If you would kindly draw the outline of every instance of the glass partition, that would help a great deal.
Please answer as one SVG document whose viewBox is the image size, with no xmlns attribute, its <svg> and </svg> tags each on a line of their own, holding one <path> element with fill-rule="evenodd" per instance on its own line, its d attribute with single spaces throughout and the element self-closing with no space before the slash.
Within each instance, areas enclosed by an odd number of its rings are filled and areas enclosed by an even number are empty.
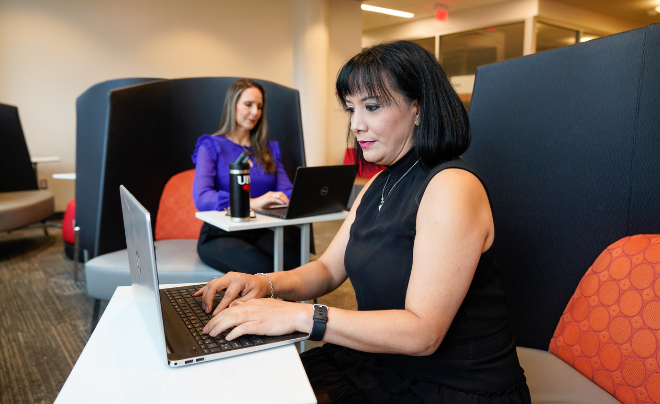
<svg viewBox="0 0 660 404">
<path fill-rule="evenodd" d="M 466 108 L 469 109 L 476 70 L 479 66 L 521 56 L 523 55 L 524 23 L 512 24 L 465 32 L 440 37 L 440 59 L 444 69 L 452 84 L 458 93 Z"/>
<path fill-rule="evenodd" d="M 591 33 L 587 32 L 583 32 L 580 36 L 580 42 L 586 42 L 593 39 L 599 38 L 602 36 L 599 34 Z"/>
<path fill-rule="evenodd" d="M 412 40 L 410 41 L 416 43 L 424 48 L 430 52 L 437 57 L 439 57 L 438 56 L 435 51 L 435 43 L 436 37 L 427 37 L 429 38 L 424 38 Z"/>
<path fill-rule="evenodd" d="M 536 52 L 540 52 L 565 46 L 577 43 L 577 40 L 579 35 L 579 31 L 564 28 L 540 22 L 537 22 L 535 26 L 536 32 Z"/>
</svg>

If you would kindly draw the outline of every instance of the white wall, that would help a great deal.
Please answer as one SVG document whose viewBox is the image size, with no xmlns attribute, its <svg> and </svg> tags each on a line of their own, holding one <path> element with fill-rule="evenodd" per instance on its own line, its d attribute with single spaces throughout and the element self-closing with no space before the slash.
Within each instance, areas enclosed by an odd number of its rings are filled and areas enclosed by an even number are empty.
<svg viewBox="0 0 660 404">
<path fill-rule="evenodd" d="M 86 0 L 3 0 L 0 4 L 0 102 L 18 107 L 31 156 L 60 156 L 61 163 L 40 164 L 39 177 L 48 179 L 49 187 L 56 195 L 56 210 L 61 211 L 74 196 L 74 181 L 52 179 L 52 173 L 75 171 L 75 99 L 94 83 L 116 78 L 152 76 L 167 78 L 206 76 L 244 76 L 268 80 L 289 86 L 293 85 L 293 53 L 291 0 L 139 0 L 90 1 Z"/>
<path fill-rule="evenodd" d="M 342 163 L 346 145 L 347 116 L 336 101 L 334 86 L 338 71 L 348 59 L 360 51 L 362 21 L 360 3 L 353 0 L 293 0 L 294 85 L 300 92 L 307 164 L 311 166 Z"/>
<path fill-rule="evenodd" d="M 327 63 L 329 44 L 329 36 L 327 20 L 328 16 L 328 0 L 293 0 L 293 10 L 294 74 L 294 87 L 300 91 L 301 108 L 307 166 L 325 165 L 325 149 L 327 134 L 327 102 L 326 91 Z"/>
<path fill-rule="evenodd" d="M 335 85 L 337 74 L 346 61 L 361 51 L 362 21 L 360 3 L 352 0 L 332 0 L 328 20 L 330 45 L 328 59 L 327 104 L 327 151 L 326 158 L 327 164 L 334 165 L 342 164 L 345 151 L 347 145 L 346 141 L 348 124 L 348 117 L 335 95 Z"/>
</svg>

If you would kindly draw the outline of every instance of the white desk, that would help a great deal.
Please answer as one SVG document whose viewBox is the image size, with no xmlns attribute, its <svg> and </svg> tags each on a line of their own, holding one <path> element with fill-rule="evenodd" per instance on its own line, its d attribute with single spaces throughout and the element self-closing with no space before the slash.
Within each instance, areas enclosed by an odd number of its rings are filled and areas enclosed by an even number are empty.
<svg viewBox="0 0 660 404">
<path fill-rule="evenodd" d="M 248 222 L 232 222 L 229 216 L 223 211 L 206 211 L 202 212 L 196 212 L 195 216 L 203 221 L 228 232 L 264 228 L 271 228 L 274 232 L 274 270 L 279 271 L 283 269 L 283 226 L 298 225 L 301 229 L 301 266 L 309 262 L 310 228 L 310 223 L 337 220 L 342 220 L 347 217 L 349 212 L 345 211 L 329 214 L 312 216 L 294 219 L 290 219 L 284 220 L 258 214 L 256 218 L 252 219 Z"/>
<path fill-rule="evenodd" d="M 31 161 L 33 164 L 44 163 L 60 162 L 61 161 L 60 157 L 56 156 L 44 156 L 42 157 L 31 157 Z"/>
<path fill-rule="evenodd" d="M 76 178 L 76 173 L 54 173 L 56 174 L 52 174 L 52 176 L 54 179 L 58 179 L 75 180 Z"/>
<path fill-rule="evenodd" d="M 131 287 L 119 287 L 113 296 L 96 328 L 55 401 L 56 404 L 82 403 L 183 403 L 209 401 L 220 403 L 317 403 L 294 345 L 290 345 L 225 359 L 178 368 L 169 368 L 166 364 L 165 355 L 157 352 L 134 301 Z"/>
</svg>

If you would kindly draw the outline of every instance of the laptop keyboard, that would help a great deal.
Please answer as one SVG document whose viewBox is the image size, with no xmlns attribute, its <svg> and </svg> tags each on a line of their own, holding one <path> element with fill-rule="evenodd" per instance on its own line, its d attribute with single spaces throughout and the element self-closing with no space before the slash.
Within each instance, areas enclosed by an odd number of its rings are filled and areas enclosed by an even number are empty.
<svg viewBox="0 0 660 404">
<path fill-rule="evenodd" d="M 228 342 L 225 338 L 233 328 L 233 327 L 214 337 L 202 332 L 204 327 L 212 317 L 203 311 L 201 304 L 202 299 L 201 296 L 195 298 L 194 293 L 200 289 L 203 285 L 196 285 L 166 289 L 163 291 L 174 307 L 188 329 L 198 344 L 201 351 L 205 354 L 210 354 L 250 347 L 263 344 L 265 342 L 259 336 L 253 335 L 245 335 Z M 217 306 L 223 296 L 216 294 L 213 303 L 213 307 Z"/>
</svg>

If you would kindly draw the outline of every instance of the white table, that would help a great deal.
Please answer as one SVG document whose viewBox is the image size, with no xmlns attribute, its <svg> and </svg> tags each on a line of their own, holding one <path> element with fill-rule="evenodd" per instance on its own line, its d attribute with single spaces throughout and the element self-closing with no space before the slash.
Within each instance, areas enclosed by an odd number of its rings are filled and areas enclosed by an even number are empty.
<svg viewBox="0 0 660 404">
<path fill-rule="evenodd" d="M 274 271 L 279 271 L 283 269 L 283 230 L 284 226 L 298 225 L 301 229 L 301 266 L 309 262 L 310 228 L 310 223 L 338 220 L 343 220 L 347 217 L 349 212 L 345 211 L 330 214 L 318 215 L 294 219 L 280 219 L 258 214 L 248 222 L 232 222 L 230 217 L 223 211 L 205 211 L 203 212 L 196 212 L 195 216 L 203 221 L 228 232 L 246 230 L 265 228 L 271 228 L 274 232 Z"/>
<path fill-rule="evenodd" d="M 169 368 L 166 364 L 165 354 L 158 352 L 136 306 L 131 287 L 118 287 L 96 328 L 55 401 L 56 404 L 82 403 L 184 403 L 208 401 L 222 403 L 317 403 L 294 344 L 219 360 L 177 368 Z"/>
<path fill-rule="evenodd" d="M 54 179 L 58 179 L 75 180 L 76 178 L 76 173 L 56 173 L 52 174 L 52 176 Z"/>
</svg>

